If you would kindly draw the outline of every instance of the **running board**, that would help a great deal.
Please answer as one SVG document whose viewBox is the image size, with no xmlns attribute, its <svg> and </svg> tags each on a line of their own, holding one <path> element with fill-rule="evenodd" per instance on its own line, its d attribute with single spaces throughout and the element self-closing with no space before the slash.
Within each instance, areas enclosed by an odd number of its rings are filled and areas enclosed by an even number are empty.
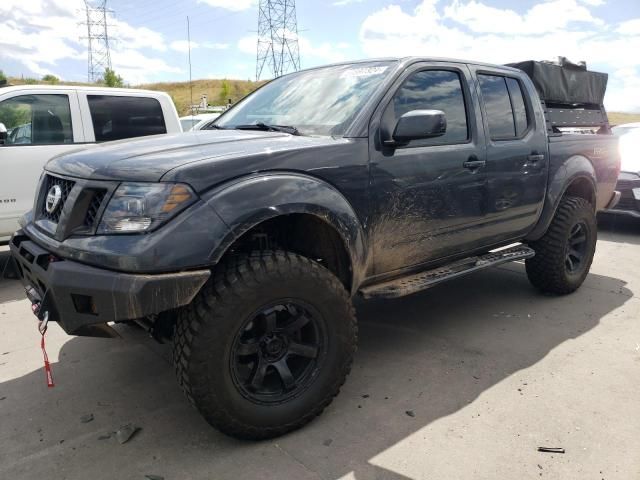
<svg viewBox="0 0 640 480">
<path fill-rule="evenodd" d="M 399 278 L 382 283 L 362 288 L 359 292 L 366 298 L 395 298 L 411 294 L 431 287 L 444 281 L 459 277 L 466 274 L 512 261 L 533 257 L 535 253 L 533 249 L 523 245 L 509 248 L 463 259 L 442 267 Z"/>
</svg>

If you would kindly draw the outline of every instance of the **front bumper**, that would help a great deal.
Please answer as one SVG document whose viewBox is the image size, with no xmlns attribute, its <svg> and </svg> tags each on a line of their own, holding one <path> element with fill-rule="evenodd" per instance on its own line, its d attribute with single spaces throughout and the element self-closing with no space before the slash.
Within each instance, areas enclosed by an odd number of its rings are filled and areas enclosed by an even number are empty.
<svg viewBox="0 0 640 480">
<path fill-rule="evenodd" d="M 625 215 L 640 218 L 640 175 L 632 172 L 621 172 L 615 189 L 621 193 L 620 198 L 617 204 L 603 211 L 603 213 L 610 214 Z"/>
<path fill-rule="evenodd" d="M 40 317 L 49 311 L 49 319 L 58 322 L 67 333 L 73 335 L 91 335 L 107 322 L 138 319 L 189 304 L 210 276 L 210 270 L 202 270 L 163 274 L 126 274 L 95 267 L 57 257 L 30 240 L 20 229 L 12 238 L 9 244 L 15 270 L 27 290 L 32 303 L 39 303 L 38 313 Z"/>
</svg>

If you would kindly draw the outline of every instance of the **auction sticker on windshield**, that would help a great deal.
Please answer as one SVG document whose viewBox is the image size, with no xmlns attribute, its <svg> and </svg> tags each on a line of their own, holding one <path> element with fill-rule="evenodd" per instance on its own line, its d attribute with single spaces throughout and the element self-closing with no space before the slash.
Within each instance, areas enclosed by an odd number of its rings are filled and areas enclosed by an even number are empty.
<svg viewBox="0 0 640 480">
<path fill-rule="evenodd" d="M 364 67 L 349 69 L 345 71 L 341 74 L 341 78 L 359 77 L 376 75 L 380 74 L 384 72 L 388 69 L 388 66 L 379 66 L 375 67 Z"/>
</svg>

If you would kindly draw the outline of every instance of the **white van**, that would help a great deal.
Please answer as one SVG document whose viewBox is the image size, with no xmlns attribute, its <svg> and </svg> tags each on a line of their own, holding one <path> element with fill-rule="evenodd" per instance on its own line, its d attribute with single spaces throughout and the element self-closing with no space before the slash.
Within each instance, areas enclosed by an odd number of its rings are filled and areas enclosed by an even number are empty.
<svg viewBox="0 0 640 480">
<path fill-rule="evenodd" d="M 167 93 L 143 90 L 91 87 L 26 85 L 0 88 L 0 242 L 7 240 L 18 227 L 18 219 L 32 207 L 37 183 L 43 167 L 49 159 L 60 154 L 96 143 L 142 136 L 178 132 L 182 131 L 174 104 Z"/>
</svg>

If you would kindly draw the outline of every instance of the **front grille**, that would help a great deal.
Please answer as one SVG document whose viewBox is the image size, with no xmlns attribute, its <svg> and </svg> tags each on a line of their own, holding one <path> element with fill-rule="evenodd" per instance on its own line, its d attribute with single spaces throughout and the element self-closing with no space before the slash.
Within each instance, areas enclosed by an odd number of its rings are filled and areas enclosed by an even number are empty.
<svg viewBox="0 0 640 480">
<path fill-rule="evenodd" d="M 93 228 L 97 221 L 98 214 L 101 206 L 106 194 L 106 190 L 95 190 L 92 197 L 84 219 L 84 225 L 88 228 Z"/>
<path fill-rule="evenodd" d="M 626 174 L 623 172 L 620 176 L 615 189 L 621 192 L 621 197 L 615 209 L 625 210 L 640 211 L 640 207 L 639 206 L 640 202 L 636 200 L 633 193 L 633 189 L 637 189 L 640 188 L 640 177 L 638 177 L 634 174 Z"/>
<path fill-rule="evenodd" d="M 75 183 L 74 181 L 63 179 L 51 175 L 47 175 L 43 183 L 43 193 L 41 201 L 42 202 L 40 210 L 41 216 L 55 223 L 59 222 L 61 214 L 67 199 Z M 47 195 L 56 184 L 61 188 L 61 199 L 52 212 L 47 211 Z"/>
</svg>

